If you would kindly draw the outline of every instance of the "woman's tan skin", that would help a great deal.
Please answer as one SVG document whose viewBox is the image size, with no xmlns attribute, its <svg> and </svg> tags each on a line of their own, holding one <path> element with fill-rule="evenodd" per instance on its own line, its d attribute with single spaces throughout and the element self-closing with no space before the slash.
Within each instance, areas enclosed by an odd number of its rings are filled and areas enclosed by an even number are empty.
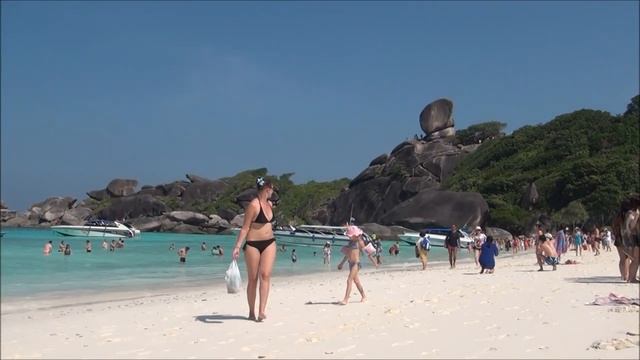
<svg viewBox="0 0 640 360">
<path fill-rule="evenodd" d="M 276 244 L 273 242 L 263 250 L 262 254 L 255 248 L 251 246 L 246 246 L 244 254 L 247 271 L 248 284 L 247 287 L 247 297 L 249 308 L 249 320 L 263 321 L 266 317 L 265 311 L 269 294 L 271 273 L 276 257 Z M 237 237 L 235 246 L 232 255 L 233 259 L 238 259 L 241 247 L 245 240 L 250 243 L 252 241 L 266 240 L 274 238 L 273 231 L 271 223 L 262 224 L 254 223 L 260 211 L 261 205 L 267 219 L 273 219 L 273 214 L 272 203 L 268 200 L 273 193 L 273 186 L 267 182 L 263 187 L 259 187 L 258 196 L 249 203 L 245 210 L 244 223 Z M 260 283 L 259 292 L 260 296 L 258 313 L 258 317 L 255 316 L 255 307 L 258 279 Z"/>
</svg>

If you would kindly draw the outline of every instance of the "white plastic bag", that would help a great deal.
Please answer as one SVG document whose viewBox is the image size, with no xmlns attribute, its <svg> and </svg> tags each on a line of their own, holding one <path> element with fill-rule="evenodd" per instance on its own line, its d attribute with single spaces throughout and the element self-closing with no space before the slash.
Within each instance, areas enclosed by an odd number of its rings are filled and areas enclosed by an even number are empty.
<svg viewBox="0 0 640 360">
<path fill-rule="evenodd" d="M 242 286 L 242 282 L 240 272 L 236 260 L 232 260 L 231 264 L 225 274 L 225 279 L 228 293 L 235 293 L 240 292 Z"/>
</svg>

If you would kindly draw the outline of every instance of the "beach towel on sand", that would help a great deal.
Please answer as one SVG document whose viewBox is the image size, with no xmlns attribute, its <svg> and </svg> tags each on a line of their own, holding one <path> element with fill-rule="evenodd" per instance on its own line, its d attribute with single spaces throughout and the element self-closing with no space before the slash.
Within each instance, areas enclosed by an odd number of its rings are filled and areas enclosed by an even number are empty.
<svg viewBox="0 0 640 360">
<path fill-rule="evenodd" d="M 608 297 L 598 297 L 592 302 L 588 304 L 593 305 L 635 305 L 640 306 L 640 298 L 630 298 L 618 296 L 611 292 Z"/>
</svg>

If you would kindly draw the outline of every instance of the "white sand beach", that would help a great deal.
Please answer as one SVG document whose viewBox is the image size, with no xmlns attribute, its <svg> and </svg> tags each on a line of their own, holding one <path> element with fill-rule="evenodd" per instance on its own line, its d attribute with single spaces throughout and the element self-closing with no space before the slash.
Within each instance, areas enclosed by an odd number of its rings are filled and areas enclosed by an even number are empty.
<svg viewBox="0 0 640 360">
<path fill-rule="evenodd" d="M 1 330 L 1 358 L 386 358 L 639 358 L 638 335 L 640 331 L 638 305 L 604 306 L 586 305 L 599 296 L 616 295 L 630 297 L 639 297 L 639 285 L 620 282 L 617 268 L 618 256 L 615 251 L 596 257 L 586 252 L 578 265 L 560 265 L 556 271 L 537 272 L 534 253 L 508 258 L 498 257 L 496 271 L 493 275 L 480 275 L 474 264 L 466 261 L 453 270 L 440 266 L 421 271 L 418 260 L 408 268 L 363 269 L 361 278 L 369 301 L 360 304 L 356 290 L 347 307 L 331 304 L 343 297 L 347 271 L 292 277 L 273 278 L 266 321 L 261 323 L 245 320 L 248 311 L 244 293 L 228 295 L 222 286 L 195 289 L 117 294 L 99 296 L 2 303 Z M 572 254 L 564 259 L 576 259 Z"/>
</svg>

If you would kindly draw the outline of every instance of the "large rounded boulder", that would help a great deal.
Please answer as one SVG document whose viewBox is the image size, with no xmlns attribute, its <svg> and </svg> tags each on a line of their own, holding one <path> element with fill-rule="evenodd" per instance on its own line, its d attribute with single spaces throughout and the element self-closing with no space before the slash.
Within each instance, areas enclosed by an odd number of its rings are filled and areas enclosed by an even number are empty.
<svg viewBox="0 0 640 360">
<path fill-rule="evenodd" d="M 384 225 L 398 225 L 417 230 L 431 226 L 449 227 L 454 223 L 460 227 L 473 227 L 477 225 L 483 225 L 487 218 L 489 210 L 487 203 L 479 193 L 465 192 L 456 192 L 440 190 L 425 190 L 406 201 L 401 203 L 382 217 L 380 223 Z"/>
<path fill-rule="evenodd" d="M 439 99 L 427 105 L 421 112 L 419 117 L 420 121 L 420 125 L 425 134 L 428 135 L 454 126 L 453 113 L 453 102 L 450 100 L 442 98 L 444 99 Z"/>
<path fill-rule="evenodd" d="M 135 193 L 138 182 L 137 180 L 129 179 L 113 179 L 108 185 L 106 189 L 107 193 L 112 197 L 122 197 L 131 195 Z"/>
</svg>

